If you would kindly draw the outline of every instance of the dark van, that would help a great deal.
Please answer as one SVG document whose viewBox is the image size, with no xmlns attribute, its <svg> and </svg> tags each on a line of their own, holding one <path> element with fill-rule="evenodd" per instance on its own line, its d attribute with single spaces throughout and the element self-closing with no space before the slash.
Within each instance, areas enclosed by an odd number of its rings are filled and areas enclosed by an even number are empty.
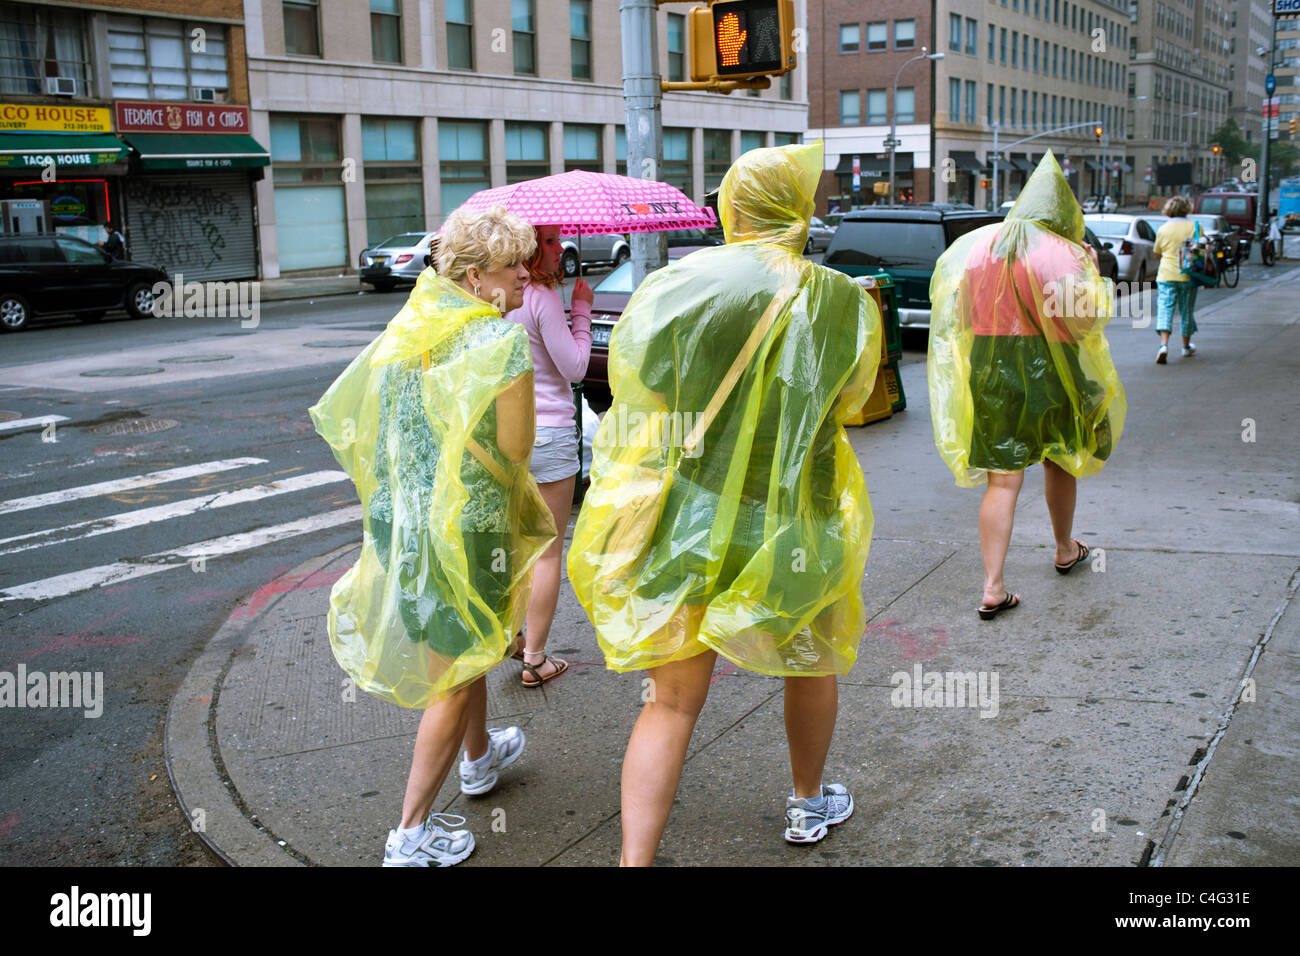
<svg viewBox="0 0 1300 956">
<path fill-rule="evenodd" d="M 1257 208 L 1257 197 L 1255 193 L 1231 192 L 1206 192 L 1197 196 L 1194 212 L 1222 216 L 1237 231 L 1253 232 L 1255 228 Z"/>
<path fill-rule="evenodd" d="M 930 317 L 929 287 L 937 259 L 959 236 L 985 225 L 1001 222 L 1003 217 L 994 213 L 943 208 L 881 207 L 851 212 L 844 216 L 824 257 L 824 265 L 853 277 L 886 273 L 892 277 L 897 292 L 900 327 L 928 328 Z"/>
</svg>

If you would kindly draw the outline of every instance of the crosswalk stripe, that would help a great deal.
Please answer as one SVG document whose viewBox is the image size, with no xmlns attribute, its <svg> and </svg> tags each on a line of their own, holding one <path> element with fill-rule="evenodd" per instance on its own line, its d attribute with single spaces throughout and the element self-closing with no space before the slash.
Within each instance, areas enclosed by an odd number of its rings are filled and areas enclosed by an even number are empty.
<svg viewBox="0 0 1300 956">
<path fill-rule="evenodd" d="M 347 475 L 340 471 L 321 471 L 287 478 L 266 484 L 182 500 L 122 513 L 105 518 L 82 521 L 0 540 L 0 556 L 100 535 L 205 511 L 248 503 L 266 498 L 347 480 Z"/>
<path fill-rule="evenodd" d="M 112 494 L 124 491 L 265 463 L 265 459 L 250 457 L 214 461 L 162 470 L 115 480 L 95 483 L 37 495 L 0 502 L 0 515 L 96 496 Z"/>
<path fill-rule="evenodd" d="M 38 417 L 18 419 L 6 422 L 0 422 L 0 431 L 7 431 L 38 427 L 42 427 L 52 423 L 62 422 L 70 420 L 65 416 L 57 415 L 47 415 Z"/>
<path fill-rule="evenodd" d="M 24 599 L 47 600 L 117 583 L 187 565 L 192 558 L 208 559 L 238 553 L 291 537 L 359 521 L 363 513 L 360 504 L 277 525 L 266 526 L 249 531 L 193 543 L 176 549 L 51 577 L 0 590 L 0 603 Z"/>
</svg>

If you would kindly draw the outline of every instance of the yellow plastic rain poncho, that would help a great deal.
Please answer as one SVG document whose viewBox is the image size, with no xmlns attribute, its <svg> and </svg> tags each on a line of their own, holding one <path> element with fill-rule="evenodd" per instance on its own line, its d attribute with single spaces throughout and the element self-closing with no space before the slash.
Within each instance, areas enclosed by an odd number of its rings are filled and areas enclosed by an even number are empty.
<svg viewBox="0 0 1300 956">
<path fill-rule="evenodd" d="M 983 482 L 988 471 L 1015 472 L 1047 459 L 1078 478 L 1100 471 L 1120 437 L 1126 410 L 1124 391 L 1111 358 L 1104 328 L 1114 312 L 1114 286 L 1102 276 L 1083 241 L 1083 215 L 1051 152 L 1046 153 L 1003 223 L 985 226 L 958 238 L 937 262 L 929 291 L 932 305 L 928 369 L 931 410 L 936 446 L 962 487 Z"/>
<path fill-rule="evenodd" d="M 406 707 L 425 707 L 482 675 L 502 660 L 526 614 L 531 565 L 556 535 L 554 521 L 527 469 L 534 425 L 531 353 L 524 329 L 429 268 L 422 273 L 408 301 L 382 334 L 351 363 L 310 412 L 315 426 L 354 483 L 365 513 L 361 559 L 333 586 L 328 622 L 331 644 L 337 661 L 363 690 Z M 521 461 L 508 458 L 501 446 L 523 448 Z"/>
<path fill-rule="evenodd" d="M 802 258 L 823 149 L 817 145 L 752 150 L 735 163 L 722 183 L 718 205 L 728 244 L 696 252 L 648 277 L 630 300 L 611 336 L 609 374 L 613 400 L 594 441 L 592 480 L 567 559 L 572 585 L 596 629 L 609 668 L 619 671 L 653 667 L 714 649 L 737 664 L 766 674 L 803 676 L 842 673 L 852 667 L 863 625 L 860 589 L 873 524 L 865 482 L 841 423 L 864 405 L 875 379 L 881 344 L 880 310 L 851 279 Z"/>
</svg>

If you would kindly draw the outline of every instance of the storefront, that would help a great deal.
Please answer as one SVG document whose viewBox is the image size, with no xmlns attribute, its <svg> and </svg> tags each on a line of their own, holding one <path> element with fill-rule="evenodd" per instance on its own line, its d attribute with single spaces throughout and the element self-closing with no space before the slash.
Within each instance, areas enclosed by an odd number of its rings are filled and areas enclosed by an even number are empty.
<svg viewBox="0 0 1300 956">
<path fill-rule="evenodd" d="M 199 281 L 257 278 L 258 270 L 257 235 L 253 187 L 270 161 L 269 152 L 250 136 L 248 107 L 120 101 L 115 104 L 117 130 L 132 152 L 132 172 L 125 182 L 123 207 L 129 248 L 133 259 L 160 264 L 172 274 Z"/>
<path fill-rule="evenodd" d="M 838 195 L 831 195 L 828 200 L 831 205 L 838 203 L 841 212 L 867 205 L 888 204 L 888 186 L 890 163 L 888 154 L 875 154 L 869 155 L 844 153 L 840 157 L 839 162 L 833 172 L 839 189 Z M 913 153 L 897 153 L 894 158 L 894 173 L 896 181 L 896 202 L 909 203 L 913 198 Z M 859 186 L 854 190 L 854 162 L 855 158 L 857 162 Z M 883 193 L 876 190 L 877 183 L 884 189 Z"/>
<path fill-rule="evenodd" d="M 121 218 L 121 184 L 128 171 L 126 146 L 111 133 L 112 112 L 105 108 L 34 104 L 0 103 L 0 199 L 35 199 L 47 205 L 48 219 L 57 232 L 97 242 L 104 238 L 103 224 Z M 14 225 L 6 222 L 0 231 L 9 232 Z"/>
</svg>

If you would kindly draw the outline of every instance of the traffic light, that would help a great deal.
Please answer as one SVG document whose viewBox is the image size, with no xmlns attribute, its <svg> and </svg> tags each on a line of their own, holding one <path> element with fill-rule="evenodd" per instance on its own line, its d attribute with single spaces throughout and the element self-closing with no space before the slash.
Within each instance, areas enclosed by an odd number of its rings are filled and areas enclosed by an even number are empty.
<svg viewBox="0 0 1300 956">
<path fill-rule="evenodd" d="M 1292 137 L 1300 136 L 1300 117 L 1293 116 L 1289 121 L 1289 132 Z"/>
<path fill-rule="evenodd" d="M 1096 138 L 1097 143 L 1101 143 L 1103 136 L 1103 127 L 1099 125 L 1094 128 L 1095 139 Z"/>
<path fill-rule="evenodd" d="M 1212 144 L 1212 153 L 1217 156 L 1222 153 L 1222 147 L 1217 144 Z"/>
<path fill-rule="evenodd" d="M 793 0 L 712 0 L 708 7 L 696 7 L 689 11 L 690 79 L 697 82 L 718 78 L 730 80 L 781 75 L 795 69 L 794 31 L 795 25 Z"/>
</svg>

